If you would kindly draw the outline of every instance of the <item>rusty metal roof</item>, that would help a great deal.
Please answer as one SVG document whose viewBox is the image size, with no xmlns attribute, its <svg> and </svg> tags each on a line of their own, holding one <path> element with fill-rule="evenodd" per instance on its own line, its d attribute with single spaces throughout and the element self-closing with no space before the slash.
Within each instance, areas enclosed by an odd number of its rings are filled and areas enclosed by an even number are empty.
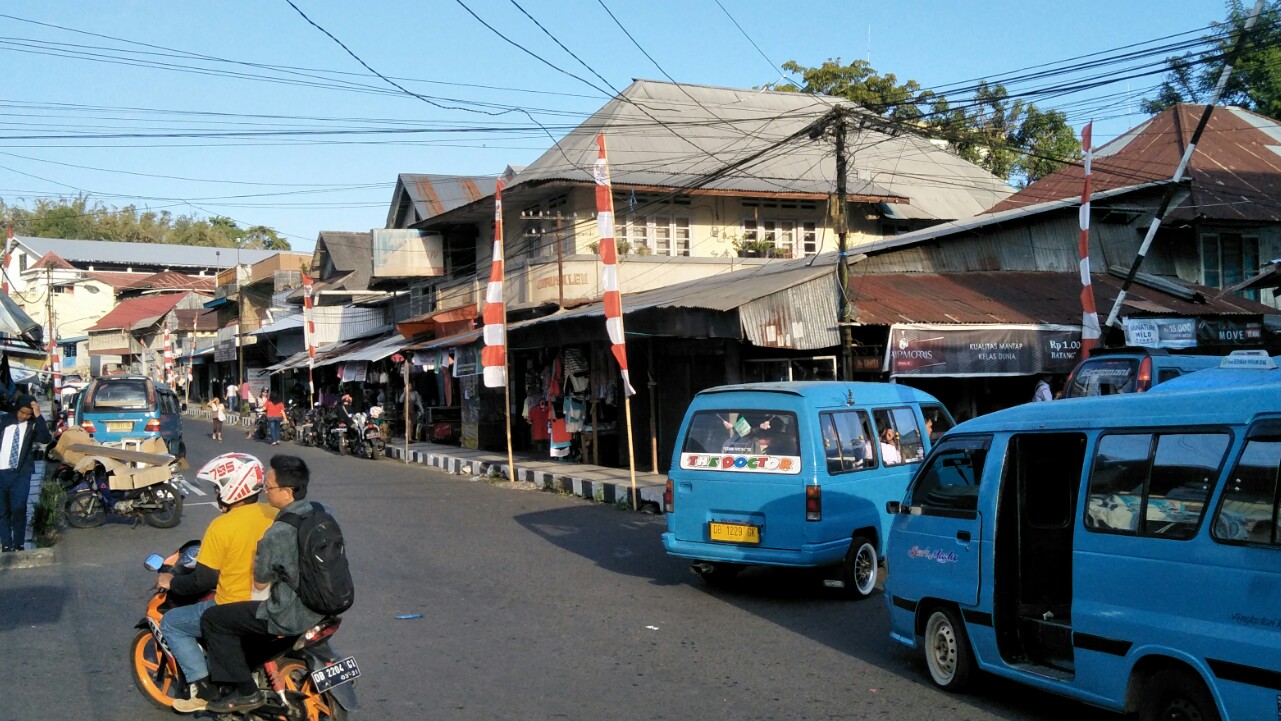
<svg viewBox="0 0 1281 721">
<path fill-rule="evenodd" d="M 866 325 L 889 325 L 897 323 L 937 323 L 950 324 L 1005 323 L 1081 325 L 1080 279 L 1078 273 L 1030 272 L 977 272 L 938 274 L 920 273 L 858 275 L 855 264 L 850 277 L 851 302 L 856 311 L 856 321 Z M 1188 285 L 1200 300 L 1184 300 L 1156 289 L 1136 284 L 1127 292 L 1126 309 L 1130 314 L 1185 316 L 1261 314 L 1275 313 L 1275 309 L 1256 302 L 1221 294 L 1221 290 Z M 1116 299 L 1122 280 L 1108 274 L 1093 274 L 1092 281 L 1097 307 L 1108 309 Z"/>
<path fill-rule="evenodd" d="M 1198 216 L 1216 220 L 1281 222 L 1281 122 L 1237 107 L 1216 107 L 1192 157 L 1189 168 L 1192 196 L 1171 213 L 1173 217 L 1188 218 Z M 1096 192 L 1156 181 L 1168 181 L 1172 177 L 1205 106 L 1180 104 L 1160 113 L 1096 150 L 1092 162 L 1092 188 Z M 1083 166 L 1070 164 L 996 204 L 986 212 L 994 213 L 1055 200 L 1080 197 L 1083 183 Z"/>
<path fill-rule="evenodd" d="M 401 173 L 398 178 L 387 222 L 387 227 L 410 227 L 425 220 L 492 195 L 496 189 L 497 177 L 475 176 L 459 176 L 432 174 L 417 174 Z M 404 198 L 412 204 L 414 215 L 402 218 L 398 217 Z"/>
<path fill-rule="evenodd" d="M 142 290 L 146 289 L 159 290 L 191 290 L 211 292 L 215 289 L 215 278 L 211 276 L 197 276 L 185 274 L 174 271 L 164 271 L 141 278 L 130 287 L 131 290 Z"/>
<path fill-rule="evenodd" d="M 131 330 L 150 326 L 168 313 L 190 293 L 180 292 L 145 296 L 121 301 L 88 330 L 97 331 L 116 329 Z"/>
</svg>

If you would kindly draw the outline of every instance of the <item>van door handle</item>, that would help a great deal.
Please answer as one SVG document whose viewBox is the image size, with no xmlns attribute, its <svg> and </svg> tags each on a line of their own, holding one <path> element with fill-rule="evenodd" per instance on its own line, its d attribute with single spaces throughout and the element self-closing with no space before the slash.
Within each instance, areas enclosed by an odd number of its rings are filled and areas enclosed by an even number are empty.
<svg viewBox="0 0 1281 721">
<path fill-rule="evenodd" d="M 963 543 L 969 543 L 971 540 L 971 535 L 969 531 L 962 530 L 957 532 L 956 536 L 957 540 Z"/>
</svg>

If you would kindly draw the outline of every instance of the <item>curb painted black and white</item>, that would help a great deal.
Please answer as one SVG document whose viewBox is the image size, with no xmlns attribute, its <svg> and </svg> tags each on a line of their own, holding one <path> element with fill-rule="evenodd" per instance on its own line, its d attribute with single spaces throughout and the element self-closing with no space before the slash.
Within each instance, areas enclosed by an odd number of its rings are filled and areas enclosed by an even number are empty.
<svg viewBox="0 0 1281 721">
<path fill-rule="evenodd" d="M 587 478 L 570 474 L 558 473 L 538 469 L 524 468 L 517 462 L 514 476 L 507 464 L 455 457 L 447 453 L 424 452 L 410 448 L 410 462 L 429 466 L 451 474 L 474 476 L 484 476 L 494 472 L 516 481 L 533 483 L 541 490 L 565 493 L 601 503 L 632 505 L 631 489 L 629 484 Z M 637 486 L 638 507 L 649 512 L 659 512 L 662 506 L 663 487 L 652 485 Z M 387 454 L 394 459 L 404 461 L 406 450 L 402 447 L 388 446 Z"/>
</svg>

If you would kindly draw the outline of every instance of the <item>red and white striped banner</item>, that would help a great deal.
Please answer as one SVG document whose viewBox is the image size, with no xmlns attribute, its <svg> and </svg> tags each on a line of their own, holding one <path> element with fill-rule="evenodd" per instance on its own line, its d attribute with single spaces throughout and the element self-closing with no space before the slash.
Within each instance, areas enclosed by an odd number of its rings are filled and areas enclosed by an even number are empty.
<svg viewBox="0 0 1281 721">
<path fill-rule="evenodd" d="M 1082 282 L 1081 301 L 1083 310 L 1082 321 L 1082 334 L 1080 355 L 1082 359 L 1087 358 L 1098 343 L 1101 333 L 1094 295 L 1092 289 L 1089 255 L 1089 245 L 1092 149 L 1092 122 L 1083 127 L 1082 138 L 1084 180 L 1081 204 L 1079 214 L 1079 224 L 1080 230 L 1078 244 L 1080 277 Z"/>
<path fill-rule="evenodd" d="M 307 273 L 301 273 L 304 292 L 304 328 L 305 340 L 309 356 L 309 391 L 313 396 L 315 391 L 313 375 L 316 351 L 315 340 L 315 330 L 313 314 L 313 280 Z"/>
<path fill-rule="evenodd" d="M 483 314 L 484 321 L 483 332 L 484 345 L 481 356 L 484 385 L 492 388 L 505 387 L 507 383 L 506 330 L 504 292 L 504 256 L 501 195 L 504 183 L 500 179 L 496 185 L 493 253 L 491 271 Z"/>
<path fill-rule="evenodd" d="M 174 382 L 174 360 L 171 331 L 167 327 L 164 329 L 163 342 L 163 359 L 166 385 L 173 386 Z"/>
<path fill-rule="evenodd" d="M 636 393 L 630 382 L 627 360 L 616 249 L 612 189 L 604 137 L 602 133 L 597 136 L 598 156 L 594 166 L 599 233 L 600 237 L 599 250 L 602 263 L 602 284 L 607 333 L 612 344 L 612 350 L 620 368 L 625 395 L 630 396 Z"/>
</svg>

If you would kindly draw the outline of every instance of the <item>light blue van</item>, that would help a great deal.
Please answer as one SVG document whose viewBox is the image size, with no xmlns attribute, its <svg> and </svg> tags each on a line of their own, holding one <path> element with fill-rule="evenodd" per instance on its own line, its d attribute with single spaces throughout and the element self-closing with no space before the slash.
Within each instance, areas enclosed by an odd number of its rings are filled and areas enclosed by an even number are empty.
<svg viewBox="0 0 1281 721">
<path fill-rule="evenodd" d="M 1136 394 L 1023 405 L 962 423 L 942 438 L 921 467 L 901 503 L 892 503 L 886 590 L 893 639 L 923 652 L 934 684 L 960 691 L 979 669 L 1114 711 L 1139 713 L 1139 719 L 1275 720 L 1281 710 L 1281 537 L 1277 532 L 1281 463 L 1281 384 L 1236 388 Z"/>
<path fill-rule="evenodd" d="M 888 519 L 885 501 L 901 498 L 913 471 L 930 450 L 931 434 L 940 434 L 953 424 L 945 408 L 927 393 L 900 384 L 829 382 L 750 383 L 702 390 L 691 402 L 678 437 L 664 501 L 668 529 L 662 541 L 671 556 L 692 559 L 692 569 L 711 583 L 729 580 L 747 565 L 837 568 L 839 577 L 828 582 L 861 599 L 875 591 Z"/>
<path fill-rule="evenodd" d="M 183 439 L 182 402 L 169 387 L 144 376 L 130 375 L 96 377 L 76 398 L 75 417 L 78 424 L 99 443 L 117 445 L 128 440 L 141 440 L 157 437 L 164 439 L 170 452 L 179 457 L 185 457 L 186 449 Z"/>
</svg>

